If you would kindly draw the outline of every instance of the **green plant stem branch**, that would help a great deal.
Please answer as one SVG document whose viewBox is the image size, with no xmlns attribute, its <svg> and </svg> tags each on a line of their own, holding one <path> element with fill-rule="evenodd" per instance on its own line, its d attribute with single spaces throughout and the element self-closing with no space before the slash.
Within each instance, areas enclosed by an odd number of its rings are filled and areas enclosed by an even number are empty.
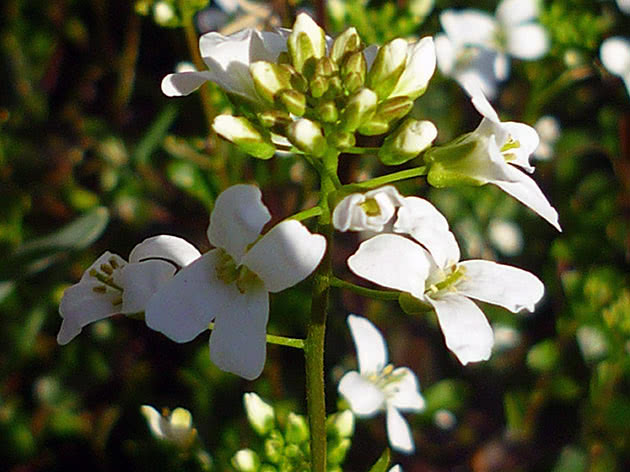
<svg viewBox="0 0 630 472">
<path fill-rule="evenodd" d="M 364 190 L 376 188 L 387 184 L 426 175 L 427 171 L 426 165 L 414 168 L 408 169 L 368 180 L 343 186 L 343 190 L 347 190 L 351 191 L 356 190 Z"/>
<path fill-rule="evenodd" d="M 366 288 L 343 280 L 333 276 L 330 281 L 330 285 L 336 287 L 349 290 L 360 295 L 373 299 L 384 300 L 398 300 L 400 292 L 394 291 L 388 291 Z"/>
<path fill-rule="evenodd" d="M 309 209 L 299 212 L 286 219 L 291 220 L 302 221 L 314 217 L 322 215 L 322 207 L 316 206 Z"/>
<path fill-rule="evenodd" d="M 366 154 L 371 153 L 375 154 L 379 152 L 380 147 L 352 147 L 350 148 L 344 149 L 343 153 L 350 154 Z"/>
<path fill-rule="evenodd" d="M 330 283 L 332 276 L 332 260 L 331 255 L 333 248 L 333 229 L 331 221 L 331 210 L 328 205 L 328 196 L 337 189 L 331 175 L 337 176 L 337 171 L 339 152 L 334 149 L 329 149 L 322 159 L 325 172 L 320 173 L 321 182 L 319 207 L 323 210 L 318 220 L 317 232 L 321 234 L 326 238 L 327 244 L 325 255 L 314 275 L 310 318 L 305 345 L 305 357 L 307 408 L 310 429 L 311 463 L 311 471 L 316 472 L 326 472 L 326 416 L 324 370 L 324 346 L 327 314 L 329 302 Z"/>
<path fill-rule="evenodd" d="M 304 349 L 305 343 L 303 339 L 298 338 L 294 338 L 276 335 L 266 334 L 266 342 L 269 344 L 279 345 L 299 349 Z M 208 328 L 209 330 L 213 330 L 214 326 L 214 323 L 209 323 Z"/>
</svg>

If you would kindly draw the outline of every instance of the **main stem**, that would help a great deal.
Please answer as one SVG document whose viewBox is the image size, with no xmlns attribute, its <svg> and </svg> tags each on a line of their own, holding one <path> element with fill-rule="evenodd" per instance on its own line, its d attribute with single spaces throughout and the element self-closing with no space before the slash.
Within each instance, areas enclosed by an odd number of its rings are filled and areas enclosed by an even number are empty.
<svg viewBox="0 0 630 472">
<path fill-rule="evenodd" d="M 332 235 L 331 210 L 328 205 L 328 195 L 336 190 L 330 175 L 337 175 L 337 166 L 339 153 L 334 149 L 327 152 L 322 158 L 326 172 L 321 173 L 320 207 L 322 211 L 318 224 L 317 231 L 327 239 L 327 249 L 323 259 L 315 273 L 314 278 L 310 319 L 305 345 L 306 389 L 307 401 L 307 408 L 310 428 L 311 464 L 313 472 L 326 472 L 326 418 L 324 368 L 324 344 L 329 297 L 330 283 L 332 276 Z"/>
</svg>

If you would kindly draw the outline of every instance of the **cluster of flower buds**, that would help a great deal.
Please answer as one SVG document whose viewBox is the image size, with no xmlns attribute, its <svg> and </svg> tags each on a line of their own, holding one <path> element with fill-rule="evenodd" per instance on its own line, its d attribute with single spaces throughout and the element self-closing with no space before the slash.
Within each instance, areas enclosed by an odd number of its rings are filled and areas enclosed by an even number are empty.
<svg viewBox="0 0 630 472">
<path fill-rule="evenodd" d="M 317 157 L 322 156 L 329 147 L 339 150 L 351 148 L 356 144 L 356 133 L 369 136 L 387 133 L 412 110 L 414 100 L 424 93 L 437 65 L 432 37 L 426 37 L 414 43 L 398 38 L 381 47 L 373 46 L 366 47 L 355 28 L 349 28 L 333 40 L 305 13 L 297 17 L 293 30 L 261 33 L 254 31 L 227 36 L 211 33 L 202 37 L 199 47 L 211 71 L 171 74 L 165 78 L 162 87 L 167 95 L 186 95 L 207 80 L 215 81 L 241 106 L 244 116 L 220 115 L 214 120 L 213 127 L 217 133 L 255 157 L 266 159 L 272 157 L 278 148 L 292 146 L 305 153 Z M 416 156 L 430 145 L 437 135 L 436 127 L 429 121 L 419 121 L 409 118 L 389 137 L 378 156 L 388 165 L 400 164 Z M 227 53 L 242 47 L 247 53 L 239 52 Z"/>
</svg>

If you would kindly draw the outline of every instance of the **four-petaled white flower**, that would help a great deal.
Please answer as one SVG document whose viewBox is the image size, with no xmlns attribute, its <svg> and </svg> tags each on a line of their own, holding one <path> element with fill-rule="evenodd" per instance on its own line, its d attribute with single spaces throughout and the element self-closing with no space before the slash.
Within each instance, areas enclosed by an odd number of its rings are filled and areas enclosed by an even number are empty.
<svg viewBox="0 0 630 472">
<path fill-rule="evenodd" d="M 350 194 L 344 198 L 338 203 L 333 212 L 332 218 L 335 229 L 343 232 L 348 231 L 374 231 L 378 232 L 382 231 L 385 225 L 391 220 L 395 213 L 397 208 L 403 203 L 403 198 L 394 186 L 385 186 L 366 192 L 365 194 L 357 193 Z"/>
<path fill-rule="evenodd" d="M 511 122 L 501 122 L 497 114 L 480 89 L 471 88 L 472 103 L 483 118 L 477 129 L 454 142 L 439 148 L 434 148 L 428 152 L 427 159 L 433 161 L 427 177 L 430 183 L 437 187 L 443 187 L 465 179 L 475 185 L 494 184 L 533 210 L 560 231 L 557 212 L 551 205 L 535 181 L 524 172 L 533 173 L 534 167 L 529 164 L 529 157 L 538 146 L 539 138 L 534 128 L 523 123 Z"/>
<path fill-rule="evenodd" d="M 209 323 L 214 319 L 214 326 L 210 339 L 210 358 L 220 369 L 251 379 L 258 377 L 264 366 L 266 351 L 266 330 L 269 308 L 269 293 L 279 292 L 296 284 L 310 275 L 320 262 L 326 249 L 326 241 L 323 236 L 310 233 L 305 226 L 294 220 L 282 221 L 261 237 L 261 230 L 270 219 L 269 212 L 262 202 L 260 190 L 253 185 L 233 185 L 217 197 L 207 233 L 209 241 L 215 248 L 181 270 L 151 298 L 146 309 L 146 321 L 148 326 L 163 333 L 175 342 L 188 342 L 209 327 Z"/>
<path fill-rule="evenodd" d="M 256 90 L 250 72 L 250 65 L 257 61 L 275 62 L 280 54 L 287 50 L 287 30 L 278 30 L 274 32 L 261 32 L 254 29 L 246 29 L 228 36 L 216 32 L 212 32 L 202 35 L 199 42 L 200 53 L 209 70 L 205 71 L 193 71 L 170 74 L 165 77 L 162 82 L 162 92 L 168 96 L 181 96 L 190 94 L 207 81 L 212 81 L 216 83 L 228 93 L 235 95 L 254 104 L 263 103 Z"/>
<path fill-rule="evenodd" d="M 348 259 L 347 264 L 355 274 L 382 286 L 406 292 L 432 307 L 435 311 L 448 348 L 455 354 L 462 364 L 489 359 L 493 344 L 493 332 L 484 314 L 470 298 L 497 305 L 516 313 L 522 310 L 533 311 L 536 303 L 542 298 L 544 291 L 543 283 L 534 275 L 518 268 L 483 260 L 469 260 L 460 262 L 459 246 L 449 243 L 444 245 L 442 253 L 443 259 L 439 262 L 421 245 L 400 235 L 382 234 L 363 242 L 355 254 Z"/>
<path fill-rule="evenodd" d="M 600 58 L 605 68 L 611 73 L 618 76 L 622 79 L 629 95 L 630 93 L 630 40 L 621 36 L 617 36 L 606 39 L 600 47 Z"/>
<path fill-rule="evenodd" d="M 83 327 L 93 322 L 119 314 L 130 314 L 142 312 L 151 296 L 182 267 L 186 266 L 201 255 L 196 248 L 183 239 L 168 235 L 161 235 L 147 239 L 139 244 L 131 251 L 128 263 L 119 256 L 110 252 L 105 252 L 85 271 L 78 283 L 68 288 L 64 293 L 60 304 L 59 311 L 63 319 L 57 338 L 59 344 L 66 344 L 81 332 Z"/>
<path fill-rule="evenodd" d="M 161 415 L 154 407 L 148 405 L 141 405 L 141 412 L 146 419 L 152 434 L 157 438 L 174 443 L 181 448 L 185 449 L 191 446 L 197 435 L 197 431 L 192 425 L 192 416 L 190 412 L 183 408 L 179 407 L 172 411 L 172 412 L 165 408 Z"/>
<path fill-rule="evenodd" d="M 415 374 L 406 367 L 394 368 L 388 361 L 387 349 L 384 338 L 375 326 L 368 319 L 355 315 L 349 315 L 347 320 L 357 352 L 359 371 L 352 371 L 345 374 L 340 381 L 338 390 L 349 403 L 352 411 L 359 417 L 371 417 L 380 411 L 385 410 L 388 437 L 392 448 L 405 453 L 412 453 L 414 449 L 413 439 L 409 426 L 400 411 L 420 412 L 425 408 L 425 402 L 419 391 L 419 385 Z"/>
</svg>

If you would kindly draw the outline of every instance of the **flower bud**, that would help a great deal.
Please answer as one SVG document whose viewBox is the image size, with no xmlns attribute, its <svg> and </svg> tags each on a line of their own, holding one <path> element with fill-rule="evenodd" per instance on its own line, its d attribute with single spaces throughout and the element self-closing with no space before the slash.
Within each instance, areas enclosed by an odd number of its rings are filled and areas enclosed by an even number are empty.
<svg viewBox="0 0 630 472">
<path fill-rule="evenodd" d="M 293 121 L 291 117 L 288 112 L 283 111 L 279 110 L 268 110 L 258 114 L 258 120 L 265 128 L 269 128 L 273 130 L 279 130 L 283 129 Z"/>
<path fill-rule="evenodd" d="M 396 165 L 401 164 L 415 157 L 421 152 L 428 148 L 437 136 L 437 129 L 433 123 L 425 120 L 419 121 L 410 118 L 405 121 L 395 132 L 386 138 L 378 153 L 379 158 L 385 165 Z"/>
<path fill-rule="evenodd" d="M 152 434 L 157 438 L 174 443 L 179 447 L 183 449 L 189 448 L 195 440 L 197 433 L 196 429 L 192 427 L 192 416 L 188 410 L 180 407 L 170 412 L 166 408 L 161 415 L 155 408 L 144 404 L 141 408 L 141 413 L 145 416 Z"/>
<path fill-rule="evenodd" d="M 329 80 L 328 78 L 321 76 L 316 76 L 310 83 L 311 94 L 314 98 L 318 98 L 324 95 L 324 93 L 328 90 Z"/>
<path fill-rule="evenodd" d="M 377 104 L 378 97 L 371 89 L 363 88 L 352 96 L 348 101 L 342 115 L 342 130 L 349 132 L 353 132 L 365 122 L 369 121 L 375 113 Z"/>
<path fill-rule="evenodd" d="M 327 431 L 332 434 L 342 438 L 350 438 L 354 434 L 355 422 L 354 415 L 351 410 L 343 410 L 343 411 L 330 415 L 326 421 Z"/>
<path fill-rule="evenodd" d="M 230 115 L 220 115 L 214 118 L 212 126 L 215 131 L 221 136 L 237 145 L 245 152 L 255 157 L 263 159 L 271 158 L 275 152 L 275 148 L 271 142 L 267 141 L 259 131 L 244 117 L 237 117 Z"/>
<path fill-rule="evenodd" d="M 351 445 L 350 439 L 344 438 L 335 443 L 331 442 L 328 447 L 327 454 L 327 460 L 328 464 L 335 465 L 340 465 L 344 460 L 349 449 Z"/>
<path fill-rule="evenodd" d="M 291 74 L 287 69 L 276 64 L 263 61 L 258 61 L 250 64 L 250 70 L 256 90 L 261 97 L 270 104 L 274 103 L 275 96 L 278 92 L 291 88 Z"/>
<path fill-rule="evenodd" d="M 334 147 L 341 150 L 353 147 L 356 143 L 356 139 L 354 133 L 335 131 L 328 136 L 328 142 Z"/>
<path fill-rule="evenodd" d="M 259 434 L 263 436 L 273 428 L 275 420 L 274 411 L 273 407 L 261 399 L 256 393 L 251 392 L 244 394 L 243 399 L 248 419 L 253 429 Z"/>
<path fill-rule="evenodd" d="M 346 55 L 362 50 L 362 44 L 361 40 L 356 28 L 350 27 L 338 36 L 333 43 L 330 54 L 330 58 L 337 64 L 342 63 Z"/>
<path fill-rule="evenodd" d="M 237 471 L 242 472 L 257 472 L 260 465 L 260 460 L 257 454 L 253 450 L 249 449 L 241 449 L 234 455 L 231 462 Z"/>
<path fill-rule="evenodd" d="M 380 120 L 379 118 L 375 116 L 371 120 L 367 122 L 362 124 L 358 129 L 359 133 L 365 136 L 371 136 L 380 135 L 385 133 L 389 130 L 390 126 L 388 122 Z"/>
<path fill-rule="evenodd" d="M 400 77 L 393 90 L 388 96 L 393 97 L 405 96 L 413 100 L 415 100 L 425 92 L 429 82 L 436 68 L 436 55 L 434 43 L 432 37 L 425 37 L 415 43 L 409 45 L 408 50 L 406 63 L 404 67 L 404 71 Z"/>
<path fill-rule="evenodd" d="M 273 430 L 269 435 L 268 439 L 265 441 L 264 446 L 265 455 L 272 463 L 277 464 L 281 461 L 284 455 L 284 450 L 285 442 L 283 437 L 281 433 L 277 430 Z"/>
<path fill-rule="evenodd" d="M 473 133 L 469 133 L 448 144 L 430 149 L 423 157 L 428 167 L 427 180 L 431 186 L 439 188 L 461 185 L 467 185 L 480 186 L 486 184 L 487 180 L 474 177 L 478 172 L 479 160 L 474 156 L 487 153 L 484 148 L 485 144 L 482 140 L 473 139 Z"/>
<path fill-rule="evenodd" d="M 302 118 L 291 123 L 287 129 L 287 137 L 291 143 L 301 150 L 317 157 L 323 155 L 326 150 L 326 141 L 323 135 L 322 130 L 318 123 Z"/>
<path fill-rule="evenodd" d="M 337 75 L 328 78 L 328 91 L 324 94 L 324 98 L 333 99 L 341 94 L 343 89 L 343 84 L 340 77 Z"/>
<path fill-rule="evenodd" d="M 385 100 L 384 102 L 380 104 L 375 115 L 375 118 L 388 123 L 406 116 L 412 110 L 414 101 L 406 97 L 401 96 Z"/>
<path fill-rule="evenodd" d="M 396 85 L 405 68 L 407 56 L 407 43 L 404 39 L 396 38 L 380 48 L 369 72 L 367 78 L 368 87 L 375 91 L 380 98 L 384 98 L 389 95 Z"/>
<path fill-rule="evenodd" d="M 305 95 L 301 93 L 296 90 L 285 90 L 280 92 L 278 97 L 279 101 L 282 105 L 288 112 L 293 114 L 297 116 L 302 116 L 306 109 L 306 99 Z"/>
<path fill-rule="evenodd" d="M 316 109 L 317 112 L 322 121 L 328 123 L 333 123 L 337 121 L 339 116 L 337 108 L 334 101 L 327 101 L 318 105 Z"/>
<path fill-rule="evenodd" d="M 292 59 L 293 65 L 298 72 L 302 72 L 305 64 L 310 58 L 318 59 L 324 56 L 326 52 L 325 31 L 317 25 L 309 15 L 303 13 L 297 16 L 297 17 L 287 41 L 288 50 Z"/>
<path fill-rule="evenodd" d="M 288 443 L 299 444 L 308 441 L 310 435 L 306 419 L 302 416 L 290 412 L 287 419 L 287 424 L 285 436 Z"/>
<path fill-rule="evenodd" d="M 338 68 L 336 64 L 328 57 L 324 56 L 318 60 L 315 66 L 315 76 L 329 77 L 333 75 L 338 72 Z"/>
<path fill-rule="evenodd" d="M 364 86 L 365 82 L 367 68 L 367 64 L 363 53 L 359 51 L 350 55 L 343 64 L 341 70 L 341 77 L 343 84 L 348 92 L 352 93 Z"/>
</svg>

